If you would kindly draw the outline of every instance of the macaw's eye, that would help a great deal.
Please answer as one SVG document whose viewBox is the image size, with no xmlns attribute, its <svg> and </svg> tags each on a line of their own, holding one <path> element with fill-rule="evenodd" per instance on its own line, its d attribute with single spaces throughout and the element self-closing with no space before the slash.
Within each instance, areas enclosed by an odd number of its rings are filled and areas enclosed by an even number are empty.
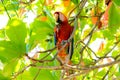
<svg viewBox="0 0 120 80">
<path fill-rule="evenodd" d="M 60 24 L 62 21 L 60 19 L 60 15 L 58 14 L 54 14 L 56 22 L 56 24 Z"/>
</svg>

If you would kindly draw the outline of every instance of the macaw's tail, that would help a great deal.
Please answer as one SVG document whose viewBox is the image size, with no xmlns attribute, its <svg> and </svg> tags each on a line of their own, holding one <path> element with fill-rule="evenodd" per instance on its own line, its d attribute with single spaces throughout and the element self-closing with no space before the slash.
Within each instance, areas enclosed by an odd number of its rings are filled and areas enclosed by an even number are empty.
<svg viewBox="0 0 120 80">
<path fill-rule="evenodd" d="M 59 52 L 57 58 L 58 56 L 58 60 L 62 66 L 64 64 L 72 65 L 72 61 L 71 60 L 72 56 L 70 55 L 71 53 L 69 55 L 68 50 L 68 45 Z M 61 48 L 58 49 L 58 50 L 59 51 Z"/>
</svg>

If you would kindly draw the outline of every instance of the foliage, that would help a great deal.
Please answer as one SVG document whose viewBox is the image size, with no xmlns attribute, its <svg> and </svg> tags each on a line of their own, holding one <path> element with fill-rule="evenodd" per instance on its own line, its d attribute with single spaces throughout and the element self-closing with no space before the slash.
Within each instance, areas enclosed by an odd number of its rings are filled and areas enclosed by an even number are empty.
<svg viewBox="0 0 120 80">
<path fill-rule="evenodd" d="M 114 79 L 119 80 L 120 72 L 120 65 L 119 67 L 120 57 L 119 53 L 120 51 L 120 10 L 119 12 L 120 7 L 119 0 L 112 0 L 110 6 L 105 4 L 104 0 L 0 0 L 0 19 L 1 17 L 0 24 L 1 24 L 0 29 L 0 80 L 57 80 L 71 79 L 80 80 L 106 80 L 104 79 L 112 80 Z M 55 48 L 54 41 L 54 36 L 53 38 L 54 32 L 55 21 L 53 15 L 55 11 L 59 11 L 65 14 L 68 18 L 70 24 L 76 28 L 74 35 L 73 34 L 74 40 L 74 53 L 71 60 L 73 65 L 63 65 L 62 67 L 56 57 L 57 52 Z M 68 70 L 73 72 L 68 75 L 64 74 Z"/>
</svg>

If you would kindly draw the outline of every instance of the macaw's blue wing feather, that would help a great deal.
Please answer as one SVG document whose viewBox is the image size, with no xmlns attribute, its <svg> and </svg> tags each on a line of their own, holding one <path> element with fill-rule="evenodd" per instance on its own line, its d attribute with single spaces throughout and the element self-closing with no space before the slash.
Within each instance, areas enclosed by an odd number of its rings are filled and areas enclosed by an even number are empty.
<svg viewBox="0 0 120 80">
<path fill-rule="evenodd" d="M 56 46 L 57 40 L 56 33 L 54 33 L 54 43 Z"/>
<path fill-rule="evenodd" d="M 74 50 L 74 39 L 72 37 L 71 46 L 71 53 L 70 58 L 71 60 Z"/>
<path fill-rule="evenodd" d="M 70 58 L 71 60 L 74 50 L 74 39 L 72 37 L 72 39 L 69 46 L 68 47 L 67 53 L 70 54 Z M 69 51 L 70 51 L 70 52 L 69 53 Z"/>
</svg>

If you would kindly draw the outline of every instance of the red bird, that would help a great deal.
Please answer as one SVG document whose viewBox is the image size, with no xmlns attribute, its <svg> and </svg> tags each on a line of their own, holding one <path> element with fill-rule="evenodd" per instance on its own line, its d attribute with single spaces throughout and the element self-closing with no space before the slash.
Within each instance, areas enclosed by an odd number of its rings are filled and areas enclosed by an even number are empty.
<svg viewBox="0 0 120 80">
<path fill-rule="evenodd" d="M 55 12 L 54 14 L 57 24 L 54 29 L 54 36 L 55 44 L 57 48 L 58 52 L 60 50 L 65 43 L 69 38 L 72 33 L 73 29 L 73 26 L 72 28 L 68 22 L 68 19 L 67 18 L 63 13 L 59 12 Z M 70 54 L 70 58 L 69 61 L 72 57 L 73 53 L 73 39 L 68 43 L 67 44 L 58 54 L 58 57 L 63 61 L 65 61 L 68 54 Z"/>
</svg>

